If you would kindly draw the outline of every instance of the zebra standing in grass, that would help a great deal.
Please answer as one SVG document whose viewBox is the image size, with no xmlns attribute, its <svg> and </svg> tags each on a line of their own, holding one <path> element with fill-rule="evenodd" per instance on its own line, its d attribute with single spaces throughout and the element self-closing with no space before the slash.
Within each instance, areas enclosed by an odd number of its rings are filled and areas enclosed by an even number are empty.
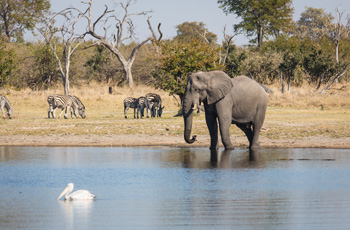
<svg viewBox="0 0 350 230">
<path fill-rule="evenodd" d="M 164 107 L 162 107 L 162 101 L 160 95 L 152 93 L 148 93 L 146 96 L 146 104 L 147 118 L 149 118 L 149 110 L 151 114 L 151 117 L 161 117 Z"/>
<path fill-rule="evenodd" d="M 141 96 L 143 97 L 140 97 L 136 100 L 138 100 L 137 115 L 138 119 L 139 117 L 139 112 L 140 114 L 140 118 L 143 118 L 144 116 L 144 110 L 146 107 L 146 101 L 145 97 Z"/>
<path fill-rule="evenodd" d="M 5 113 L 4 111 L 4 107 L 6 108 L 8 117 L 10 118 L 8 119 L 12 119 L 13 110 L 13 106 L 12 108 L 9 101 L 5 96 L 0 95 L 0 108 L 3 115 L 3 118 L 6 119 Z"/>
<path fill-rule="evenodd" d="M 77 96 L 70 96 L 73 101 L 77 106 L 78 112 L 79 114 L 83 119 L 86 118 L 85 111 L 85 107 L 81 101 Z M 73 117 L 72 113 L 74 112 L 71 109 L 71 116 Z"/>
<path fill-rule="evenodd" d="M 75 117 L 78 118 L 77 112 L 78 108 L 78 105 L 72 100 L 71 96 L 65 95 L 50 95 L 47 99 L 49 106 L 48 114 L 48 118 L 50 118 L 50 112 L 52 116 L 52 118 L 55 118 L 55 112 L 57 108 L 63 109 L 62 110 L 59 116 L 59 119 L 65 109 L 65 113 L 64 118 L 67 119 L 69 119 L 68 118 L 67 114 L 69 109 L 73 109 Z M 71 114 L 72 118 L 74 117 Z"/>
<path fill-rule="evenodd" d="M 126 97 L 128 98 L 125 98 L 123 102 L 124 102 L 124 116 L 126 120 L 127 118 L 127 111 L 129 108 L 133 108 L 134 110 L 134 118 L 136 118 L 135 114 L 136 112 L 137 107 L 138 109 L 138 99 L 130 97 Z"/>
</svg>

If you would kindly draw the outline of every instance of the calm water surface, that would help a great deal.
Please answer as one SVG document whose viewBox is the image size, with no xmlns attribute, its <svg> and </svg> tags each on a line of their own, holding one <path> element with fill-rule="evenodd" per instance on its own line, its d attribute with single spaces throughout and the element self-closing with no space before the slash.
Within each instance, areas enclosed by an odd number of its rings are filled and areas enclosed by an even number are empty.
<svg viewBox="0 0 350 230">
<path fill-rule="evenodd" d="M 217 158 L 211 157 L 208 148 L 170 148 L 166 147 L 144 148 L 91 148 L 71 147 L 67 148 L 23 147 L 0 147 L 0 229 L 215 229 L 350 229 L 350 150 L 314 149 L 263 149 L 255 154 L 243 149 L 228 151 L 219 150 Z M 75 189 L 87 189 L 99 197 L 94 201 L 57 201 L 56 199 L 69 182 L 74 182 Z"/>
</svg>

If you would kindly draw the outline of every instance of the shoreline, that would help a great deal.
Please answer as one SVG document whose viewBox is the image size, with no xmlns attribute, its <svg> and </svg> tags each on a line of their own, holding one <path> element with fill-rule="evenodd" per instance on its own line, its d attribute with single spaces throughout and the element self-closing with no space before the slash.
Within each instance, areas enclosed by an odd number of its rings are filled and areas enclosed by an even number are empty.
<svg viewBox="0 0 350 230">
<path fill-rule="evenodd" d="M 190 148 L 205 147 L 209 149 L 210 141 L 209 135 L 198 135 L 198 140 L 193 144 L 187 144 L 184 140 L 182 135 L 177 136 L 155 135 L 150 136 L 146 135 L 93 135 L 64 135 L 56 136 L 50 135 L 46 136 L 18 135 L 0 136 L 0 146 L 27 147 L 157 147 L 162 146 L 186 148 Z M 334 138 L 323 136 L 314 136 L 302 139 L 269 139 L 265 137 L 260 137 L 260 144 L 261 148 L 314 148 L 337 149 L 350 149 L 350 137 Z M 248 148 L 248 142 L 245 136 L 239 136 L 231 135 L 231 140 L 235 148 Z M 219 141 L 219 147 L 223 147 L 221 141 Z"/>
</svg>

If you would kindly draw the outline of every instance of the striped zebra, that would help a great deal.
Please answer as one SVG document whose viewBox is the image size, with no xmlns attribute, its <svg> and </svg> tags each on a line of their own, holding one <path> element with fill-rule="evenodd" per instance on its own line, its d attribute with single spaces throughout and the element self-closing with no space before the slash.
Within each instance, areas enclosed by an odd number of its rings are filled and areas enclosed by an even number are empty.
<svg viewBox="0 0 350 230">
<path fill-rule="evenodd" d="M 151 114 L 151 117 L 161 117 L 164 107 L 162 107 L 162 101 L 160 95 L 152 93 L 148 93 L 146 96 L 146 104 L 147 118 L 149 118 L 149 110 Z"/>
<path fill-rule="evenodd" d="M 136 118 L 136 115 L 135 114 L 138 107 L 138 99 L 130 97 L 126 97 L 128 98 L 125 98 L 123 102 L 124 104 L 124 116 L 126 120 L 127 118 L 127 111 L 129 108 L 133 108 L 134 110 L 134 118 Z"/>
<path fill-rule="evenodd" d="M 67 112 L 68 114 L 69 109 L 73 109 L 75 117 L 78 118 L 78 112 L 77 114 L 78 106 L 73 100 L 71 97 L 72 96 L 64 95 L 50 95 L 49 97 L 48 95 L 47 101 L 49 105 L 48 116 L 49 119 L 50 117 L 50 112 L 52 116 L 52 118 L 55 118 L 55 112 L 57 108 L 63 109 L 62 110 L 59 116 L 59 119 L 65 109 L 65 113 L 64 118 L 67 119 L 68 119 Z M 73 117 L 71 113 L 72 119 Z"/>
<path fill-rule="evenodd" d="M 137 115 L 138 119 L 139 117 L 139 112 L 140 114 L 140 118 L 143 118 L 144 116 L 144 110 L 146 107 L 146 98 L 142 96 L 143 97 L 140 97 L 136 100 L 138 100 Z"/>
<path fill-rule="evenodd" d="M 13 110 L 13 106 L 12 108 L 9 101 L 5 96 L 0 95 L 0 108 L 3 115 L 3 118 L 6 119 L 6 116 L 4 111 L 4 107 L 6 108 L 8 117 L 10 119 L 12 119 Z"/>
<path fill-rule="evenodd" d="M 85 107 L 81 101 L 78 97 L 73 95 L 74 96 L 70 96 L 73 101 L 77 105 L 78 109 L 77 107 L 79 115 L 84 119 L 86 118 L 85 111 Z M 72 115 L 73 111 L 71 109 L 71 116 L 74 116 Z"/>
</svg>

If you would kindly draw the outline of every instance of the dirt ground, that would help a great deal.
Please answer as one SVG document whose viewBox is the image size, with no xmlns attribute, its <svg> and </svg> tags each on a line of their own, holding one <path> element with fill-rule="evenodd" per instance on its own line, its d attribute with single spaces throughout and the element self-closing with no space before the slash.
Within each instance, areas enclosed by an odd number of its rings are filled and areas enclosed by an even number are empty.
<svg viewBox="0 0 350 230">
<path fill-rule="evenodd" d="M 210 144 L 210 137 L 206 126 L 204 113 L 195 116 L 192 131 L 197 137 L 197 141 L 191 145 L 185 142 L 183 136 L 183 119 L 172 117 L 178 110 L 178 101 L 166 92 L 154 91 L 160 94 L 166 107 L 161 119 L 132 119 L 132 110 L 128 112 L 129 119 L 124 119 L 123 104 L 123 99 L 127 96 L 137 97 L 153 91 L 155 89 L 143 87 L 132 90 L 125 88 L 119 88 L 117 93 L 111 95 L 106 91 L 107 87 L 92 87 L 72 90 L 74 95 L 79 95 L 86 107 L 87 119 L 47 119 L 47 113 L 48 105 L 46 99 L 48 95 L 59 92 L 51 91 L 10 91 L 5 94 L 15 109 L 13 120 L 0 118 L 0 146 L 99 146 L 104 147 L 145 146 L 203 147 L 208 148 Z M 312 90 L 301 89 L 292 91 L 284 96 L 275 89 L 275 94 L 269 94 L 269 105 L 260 137 L 260 144 L 262 148 L 350 148 L 350 87 L 338 86 L 324 95 L 315 94 Z M 243 132 L 233 125 L 230 130 L 232 143 L 236 147 L 248 147 L 248 141 Z"/>
<path fill-rule="evenodd" d="M 190 145 L 185 142 L 182 135 L 177 136 L 155 135 L 150 136 L 142 135 L 97 135 L 93 134 L 89 135 L 74 135 L 64 134 L 62 135 L 54 135 L 40 136 L 40 137 L 28 135 L 0 136 L 0 145 L 9 146 L 87 146 L 110 147 L 139 146 L 161 146 L 184 147 L 209 147 L 210 141 L 209 135 L 198 135 L 195 143 Z M 295 139 L 271 140 L 265 137 L 260 137 L 260 144 L 262 148 L 350 148 L 350 137 L 334 138 L 322 136 L 314 136 L 301 139 Z M 245 136 L 241 135 L 231 135 L 232 144 L 236 147 L 247 147 L 248 142 Z"/>
</svg>

